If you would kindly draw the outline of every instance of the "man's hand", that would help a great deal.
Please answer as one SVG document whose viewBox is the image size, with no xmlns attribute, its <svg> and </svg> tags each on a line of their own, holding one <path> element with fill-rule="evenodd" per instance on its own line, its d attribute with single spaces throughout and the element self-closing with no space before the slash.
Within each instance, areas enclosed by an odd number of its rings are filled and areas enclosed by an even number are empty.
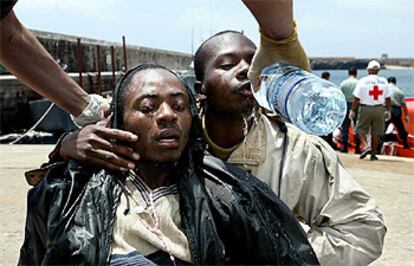
<svg viewBox="0 0 414 266">
<path fill-rule="evenodd" d="M 351 110 L 350 109 L 349 115 L 350 116 L 348 116 L 351 121 L 353 121 L 354 120 L 356 116 L 355 111 Z"/>
<path fill-rule="evenodd" d="M 405 114 L 405 120 L 408 125 L 410 121 L 410 119 L 408 113 L 406 116 Z"/>
<path fill-rule="evenodd" d="M 260 74 L 263 68 L 276 63 L 284 63 L 297 66 L 305 70 L 310 71 L 310 66 L 309 61 L 298 39 L 296 25 L 293 19 L 293 7 L 292 0 L 267 1 L 249 0 L 243 0 L 243 2 L 255 18 L 259 25 L 260 31 L 260 44 L 253 58 L 248 74 L 250 80 L 254 91 L 258 91 L 260 87 Z"/>
<path fill-rule="evenodd" d="M 310 64 L 305 52 L 298 39 L 296 29 L 296 25 L 294 25 L 293 32 L 287 39 L 279 40 L 274 40 L 261 33 L 261 38 L 259 46 L 253 58 L 252 63 L 248 72 L 248 76 L 252 84 L 253 89 L 257 92 L 260 87 L 260 75 L 262 70 L 269 65 L 277 63 L 283 63 L 296 66 L 307 71 L 311 71 Z"/>
<path fill-rule="evenodd" d="M 82 162 L 107 169 L 125 172 L 135 168 L 135 161 L 139 160 L 139 154 L 129 147 L 118 142 L 134 143 L 138 140 L 137 136 L 129 132 L 116 129 L 107 128 L 110 118 L 108 117 L 98 123 L 88 125 L 78 131 L 68 134 L 62 141 L 60 152 L 60 156 L 64 158 L 72 158 Z"/>
</svg>

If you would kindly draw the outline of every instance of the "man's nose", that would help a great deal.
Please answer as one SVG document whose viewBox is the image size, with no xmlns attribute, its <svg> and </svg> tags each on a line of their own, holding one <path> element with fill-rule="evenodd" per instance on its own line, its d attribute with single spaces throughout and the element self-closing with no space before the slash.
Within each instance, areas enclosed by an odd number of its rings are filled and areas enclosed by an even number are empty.
<svg viewBox="0 0 414 266">
<path fill-rule="evenodd" d="M 177 115 L 173 108 L 167 103 L 162 103 L 157 113 L 157 122 L 162 123 L 175 121 L 177 119 Z"/>
<path fill-rule="evenodd" d="M 238 67 L 237 78 L 240 79 L 247 79 L 247 75 L 249 67 L 250 67 L 250 63 L 244 60 L 241 60 Z"/>
</svg>

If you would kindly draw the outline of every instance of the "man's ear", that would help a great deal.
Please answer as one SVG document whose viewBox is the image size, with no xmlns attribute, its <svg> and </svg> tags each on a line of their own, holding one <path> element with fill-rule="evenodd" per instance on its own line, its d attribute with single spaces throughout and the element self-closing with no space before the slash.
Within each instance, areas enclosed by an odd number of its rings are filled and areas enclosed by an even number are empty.
<svg viewBox="0 0 414 266">
<path fill-rule="evenodd" d="M 203 85 L 201 81 L 196 80 L 194 84 L 194 88 L 197 94 L 204 94 L 203 89 L 204 91 L 203 86 Z"/>
<path fill-rule="evenodd" d="M 197 94 L 197 96 L 196 97 L 198 102 L 201 102 L 205 100 L 206 98 L 206 93 L 205 88 L 202 82 L 196 80 L 194 84 L 194 88 Z"/>
</svg>

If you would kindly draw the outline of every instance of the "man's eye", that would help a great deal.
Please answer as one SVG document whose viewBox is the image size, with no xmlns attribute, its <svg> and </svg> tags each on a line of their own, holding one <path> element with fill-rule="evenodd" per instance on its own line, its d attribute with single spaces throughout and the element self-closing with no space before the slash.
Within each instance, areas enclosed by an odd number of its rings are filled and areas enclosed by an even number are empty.
<svg viewBox="0 0 414 266">
<path fill-rule="evenodd" d="M 224 64 L 220 66 L 220 69 L 227 70 L 229 70 L 234 67 L 234 64 Z"/>
<path fill-rule="evenodd" d="M 139 109 L 140 112 L 144 113 L 148 113 L 154 111 L 155 107 L 156 106 L 150 105 L 144 105 L 146 106 L 141 106 Z"/>
<path fill-rule="evenodd" d="M 175 110 L 179 112 L 180 112 L 184 111 L 186 107 L 185 108 L 184 104 L 176 104 L 174 107 Z"/>
</svg>

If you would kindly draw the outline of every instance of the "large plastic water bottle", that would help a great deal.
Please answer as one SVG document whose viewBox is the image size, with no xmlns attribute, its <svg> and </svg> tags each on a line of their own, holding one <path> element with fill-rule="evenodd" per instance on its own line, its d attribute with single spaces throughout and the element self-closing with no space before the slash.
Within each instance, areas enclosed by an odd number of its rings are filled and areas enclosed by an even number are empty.
<svg viewBox="0 0 414 266">
<path fill-rule="evenodd" d="M 326 135 L 332 132 L 340 126 L 345 117 L 347 110 L 347 106 L 345 97 L 340 89 L 334 84 L 318 77 L 297 67 L 280 63 L 269 66 L 262 70 L 261 77 L 261 84 L 259 92 L 254 92 L 254 96 L 259 104 L 263 107 L 274 112 L 277 112 L 290 122 L 306 132 L 316 135 Z"/>
</svg>

